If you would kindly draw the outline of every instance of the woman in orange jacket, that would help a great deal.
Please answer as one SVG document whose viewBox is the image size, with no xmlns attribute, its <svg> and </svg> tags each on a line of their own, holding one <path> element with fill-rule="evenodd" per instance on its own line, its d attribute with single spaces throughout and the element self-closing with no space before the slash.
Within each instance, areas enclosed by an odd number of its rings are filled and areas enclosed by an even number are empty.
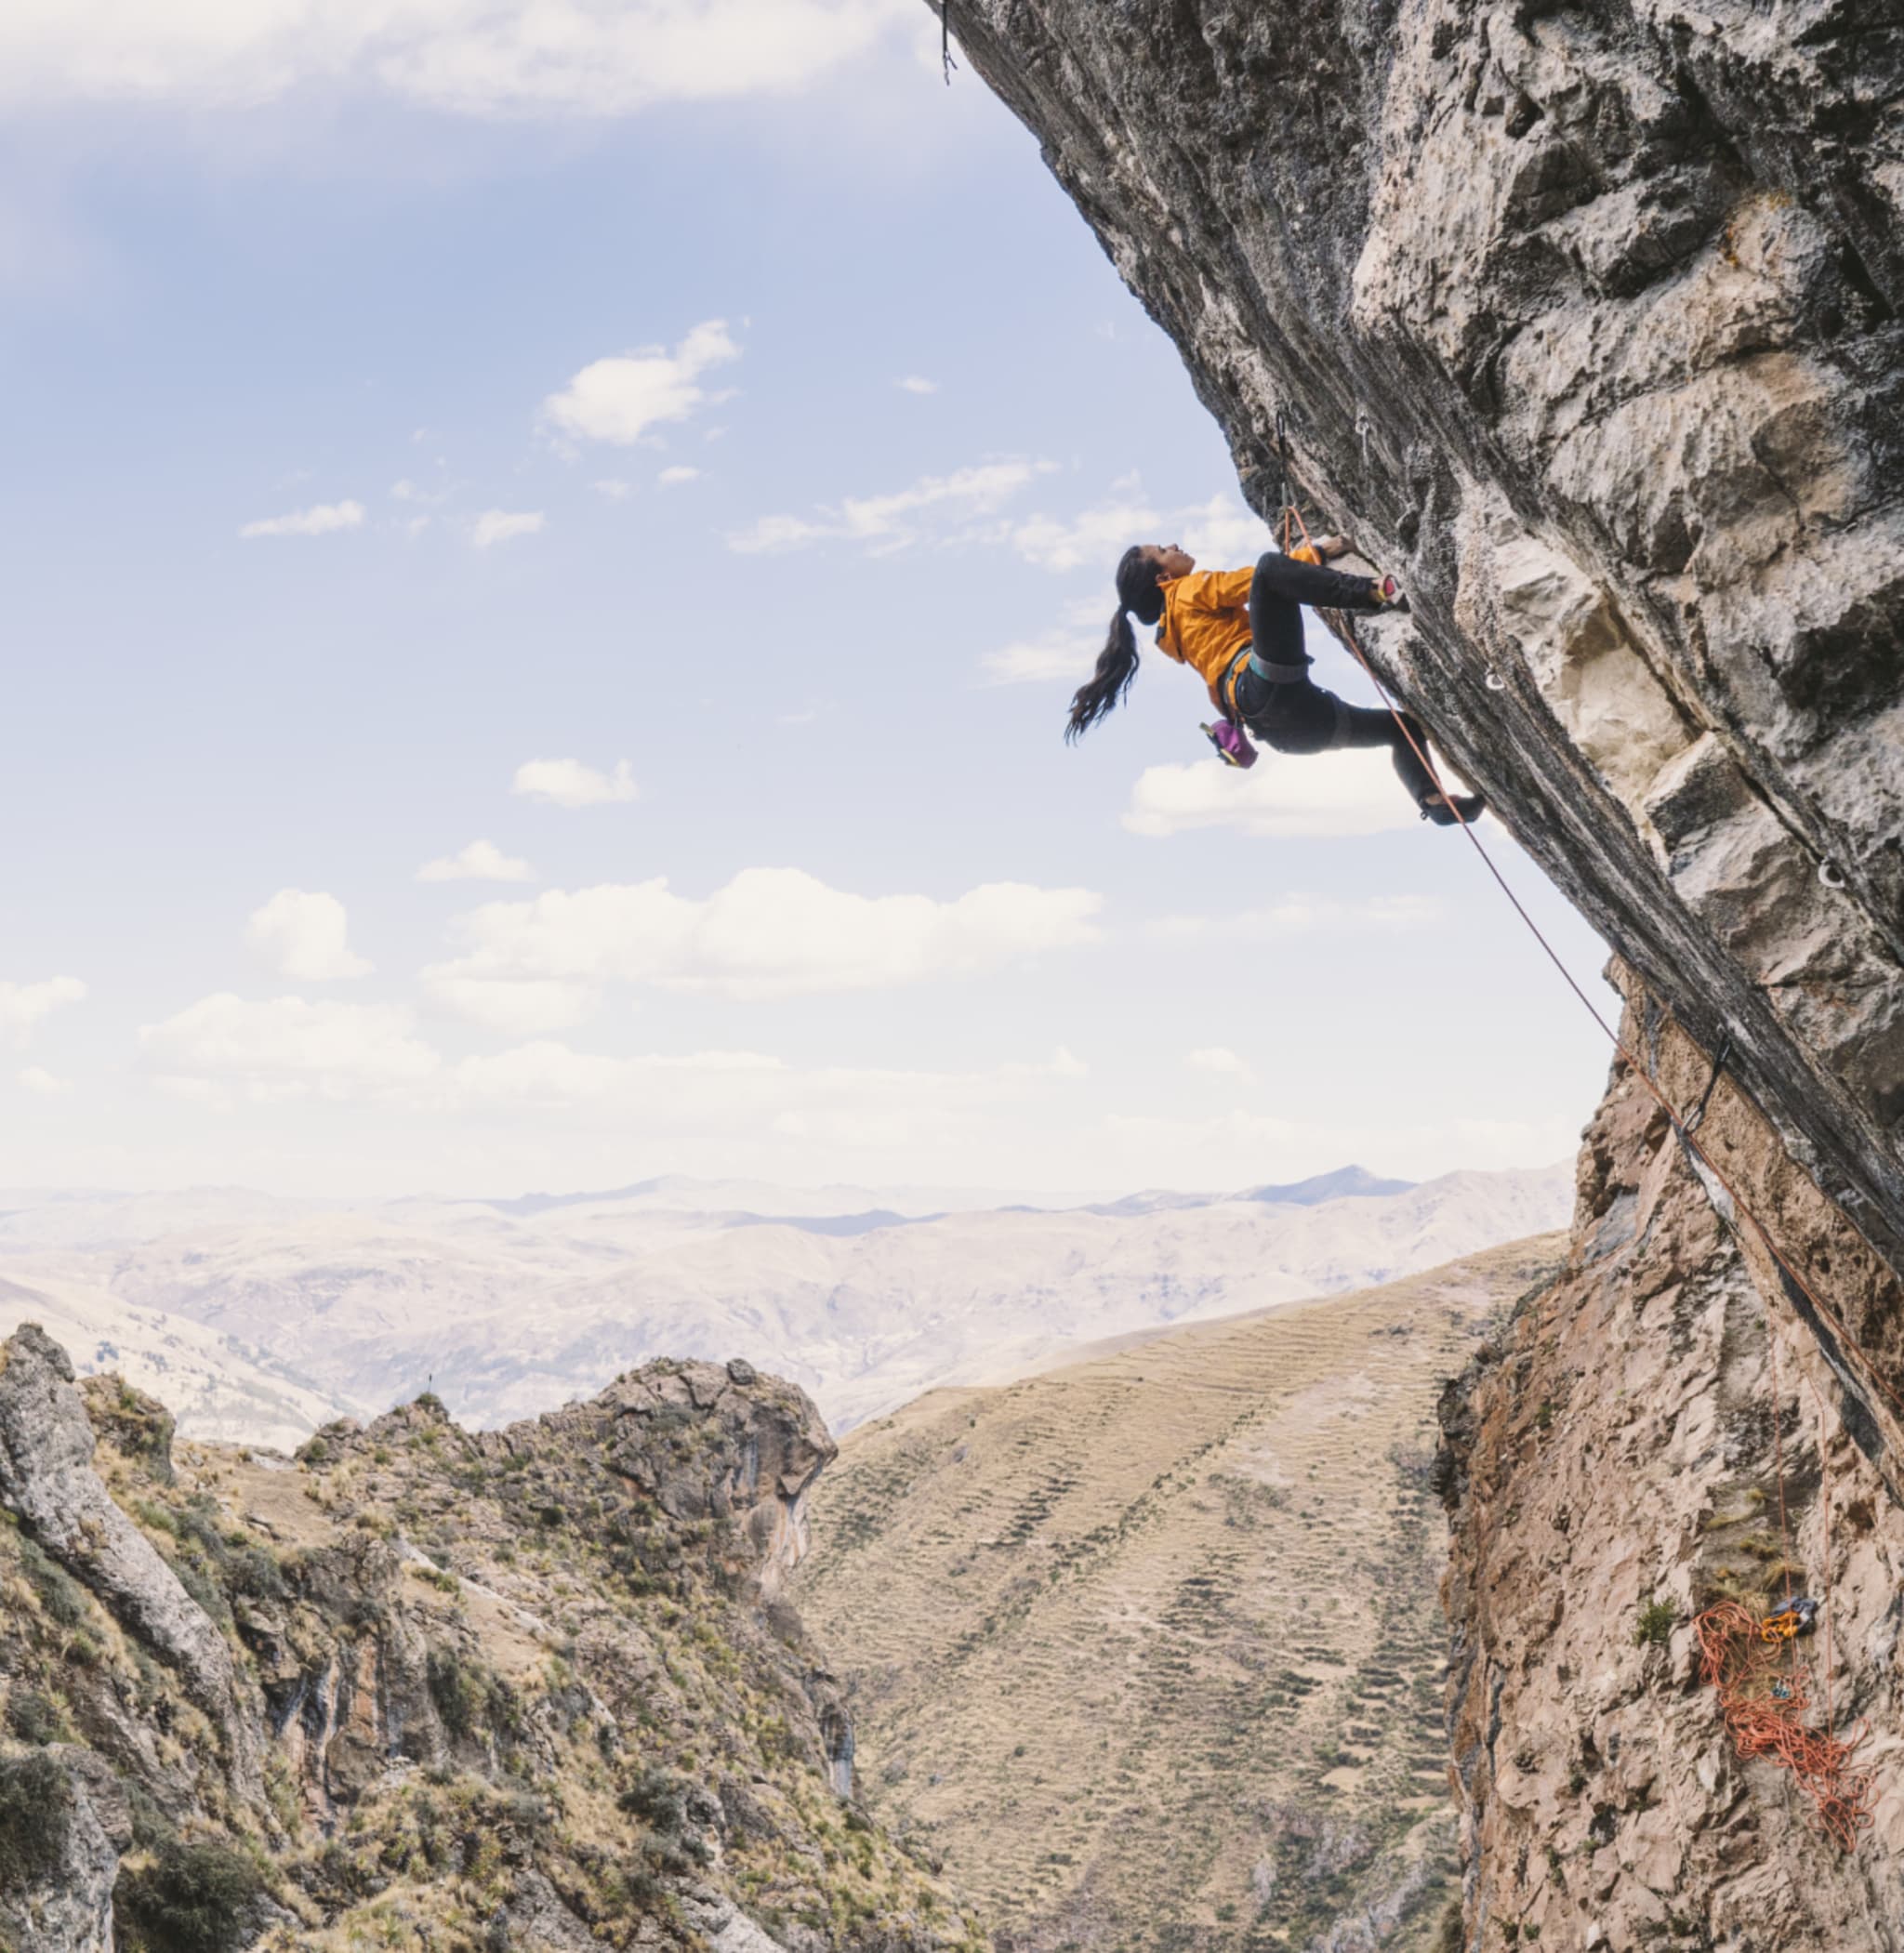
<svg viewBox="0 0 1904 1953">
<path fill-rule="evenodd" d="M 1324 567 L 1321 559 L 1344 553 L 1343 540 L 1329 535 L 1289 555 L 1266 552 L 1252 569 L 1197 574 L 1194 560 L 1178 546 L 1136 545 L 1120 559 L 1116 577 L 1119 604 L 1093 675 L 1073 696 L 1065 737 L 1074 741 L 1115 707 L 1134 681 L 1140 655 L 1129 614 L 1157 627 L 1157 643 L 1165 654 L 1199 671 L 1228 730 L 1241 725 L 1273 750 L 1299 756 L 1342 747 L 1387 746 L 1400 779 L 1426 819 L 1444 826 L 1478 817 L 1487 804 L 1480 795 L 1447 797 L 1440 792 L 1396 716 L 1384 709 L 1354 706 L 1314 683 L 1302 639 L 1302 605 L 1363 612 L 1407 608 L 1395 578 L 1352 575 Z M 1211 732 L 1225 757 L 1250 764 L 1247 745 Z M 1418 721 L 1403 714 L 1416 744 L 1425 748 L 1426 737 Z"/>
</svg>

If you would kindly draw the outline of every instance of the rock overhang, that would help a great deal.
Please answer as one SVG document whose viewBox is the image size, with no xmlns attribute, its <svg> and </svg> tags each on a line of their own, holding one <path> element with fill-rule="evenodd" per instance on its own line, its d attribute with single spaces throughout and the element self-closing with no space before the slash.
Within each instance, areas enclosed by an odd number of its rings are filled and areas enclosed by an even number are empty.
<svg viewBox="0 0 1904 1953">
<path fill-rule="evenodd" d="M 1027 124 L 1130 287 L 1179 345 L 1198 394 L 1226 429 L 1245 495 L 1267 517 L 1283 469 L 1275 429 L 1286 427 L 1290 474 L 1312 508 L 1362 538 L 1408 582 L 1414 615 L 1365 633 L 1370 659 L 1501 810 L 1516 838 L 1708 1049 L 1730 1036 L 1736 1067 L 1794 1154 L 1896 1267 L 1904 1267 L 1904 53 L 1825 0 L 1765 16 L 1739 0 L 1691 13 L 1650 0 L 1535 8 L 1484 0 L 1179 5 L 1176 0 L 950 0 L 950 24 L 977 71 Z"/>
</svg>

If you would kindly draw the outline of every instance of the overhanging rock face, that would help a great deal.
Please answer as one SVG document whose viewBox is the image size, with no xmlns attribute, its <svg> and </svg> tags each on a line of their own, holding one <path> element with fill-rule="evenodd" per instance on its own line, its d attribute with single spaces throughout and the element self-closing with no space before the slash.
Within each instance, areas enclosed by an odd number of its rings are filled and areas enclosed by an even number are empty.
<svg viewBox="0 0 1904 1953">
<path fill-rule="evenodd" d="M 1709 1050 L 1729 1033 L 1736 1068 L 1793 1153 L 1896 1268 L 1904 1268 L 1904 11 L 1871 0 L 1557 6 L 1437 0 L 950 0 L 950 26 L 974 68 L 1025 122 L 1128 282 L 1181 348 L 1200 395 L 1227 430 L 1246 495 L 1266 514 L 1276 495 L 1275 422 L 1286 414 L 1292 473 L 1310 506 L 1408 580 L 1415 614 L 1370 629 L 1368 649 L 1545 867 Z"/>
</svg>

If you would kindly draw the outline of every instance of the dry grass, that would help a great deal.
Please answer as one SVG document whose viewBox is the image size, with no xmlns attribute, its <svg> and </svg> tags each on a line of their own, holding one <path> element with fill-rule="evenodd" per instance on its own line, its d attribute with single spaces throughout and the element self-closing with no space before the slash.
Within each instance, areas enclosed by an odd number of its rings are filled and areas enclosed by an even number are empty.
<svg viewBox="0 0 1904 1953">
<path fill-rule="evenodd" d="M 1465 1361 L 1488 1317 L 1552 1270 L 1564 1241 L 1552 1235 L 1485 1254 L 1381 1288 L 1164 1333 L 1001 1389 L 940 1391 L 853 1434 L 813 1494 L 813 1549 L 796 1596 L 817 1639 L 855 1686 L 862 1788 L 879 1814 L 944 1857 L 948 1877 L 977 1898 L 1018 1949 L 1300 1947 L 1351 1911 L 1395 1915 L 1380 1944 L 1429 1946 L 1451 1886 L 1453 1834 L 1441 1725 L 1444 1633 L 1436 1600 L 1445 1531 L 1427 1483 L 1435 1391 Z"/>
</svg>

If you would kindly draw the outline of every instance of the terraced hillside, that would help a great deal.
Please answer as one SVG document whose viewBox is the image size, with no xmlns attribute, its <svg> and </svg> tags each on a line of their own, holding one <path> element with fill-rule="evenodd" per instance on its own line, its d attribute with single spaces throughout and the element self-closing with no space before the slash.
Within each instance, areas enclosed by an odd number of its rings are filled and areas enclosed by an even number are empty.
<svg viewBox="0 0 1904 1953">
<path fill-rule="evenodd" d="M 1018 1949 L 1110 1948 L 1427 1947 L 1458 1888 L 1441 1706 L 1445 1631 L 1435 1596 L 1446 1535 L 1427 1485 L 1437 1385 L 1461 1366 L 1491 1316 L 1555 1269 L 1565 1238 L 1553 1234 L 1488 1252 L 1389 1286 L 1138 1339 L 1003 1389 L 944 1389 L 852 1435 L 813 1492 L 813 1553 L 797 1577 L 801 1609 L 840 1668 L 854 1704 L 861 1791 L 886 1822 L 930 1849 Z"/>
</svg>

